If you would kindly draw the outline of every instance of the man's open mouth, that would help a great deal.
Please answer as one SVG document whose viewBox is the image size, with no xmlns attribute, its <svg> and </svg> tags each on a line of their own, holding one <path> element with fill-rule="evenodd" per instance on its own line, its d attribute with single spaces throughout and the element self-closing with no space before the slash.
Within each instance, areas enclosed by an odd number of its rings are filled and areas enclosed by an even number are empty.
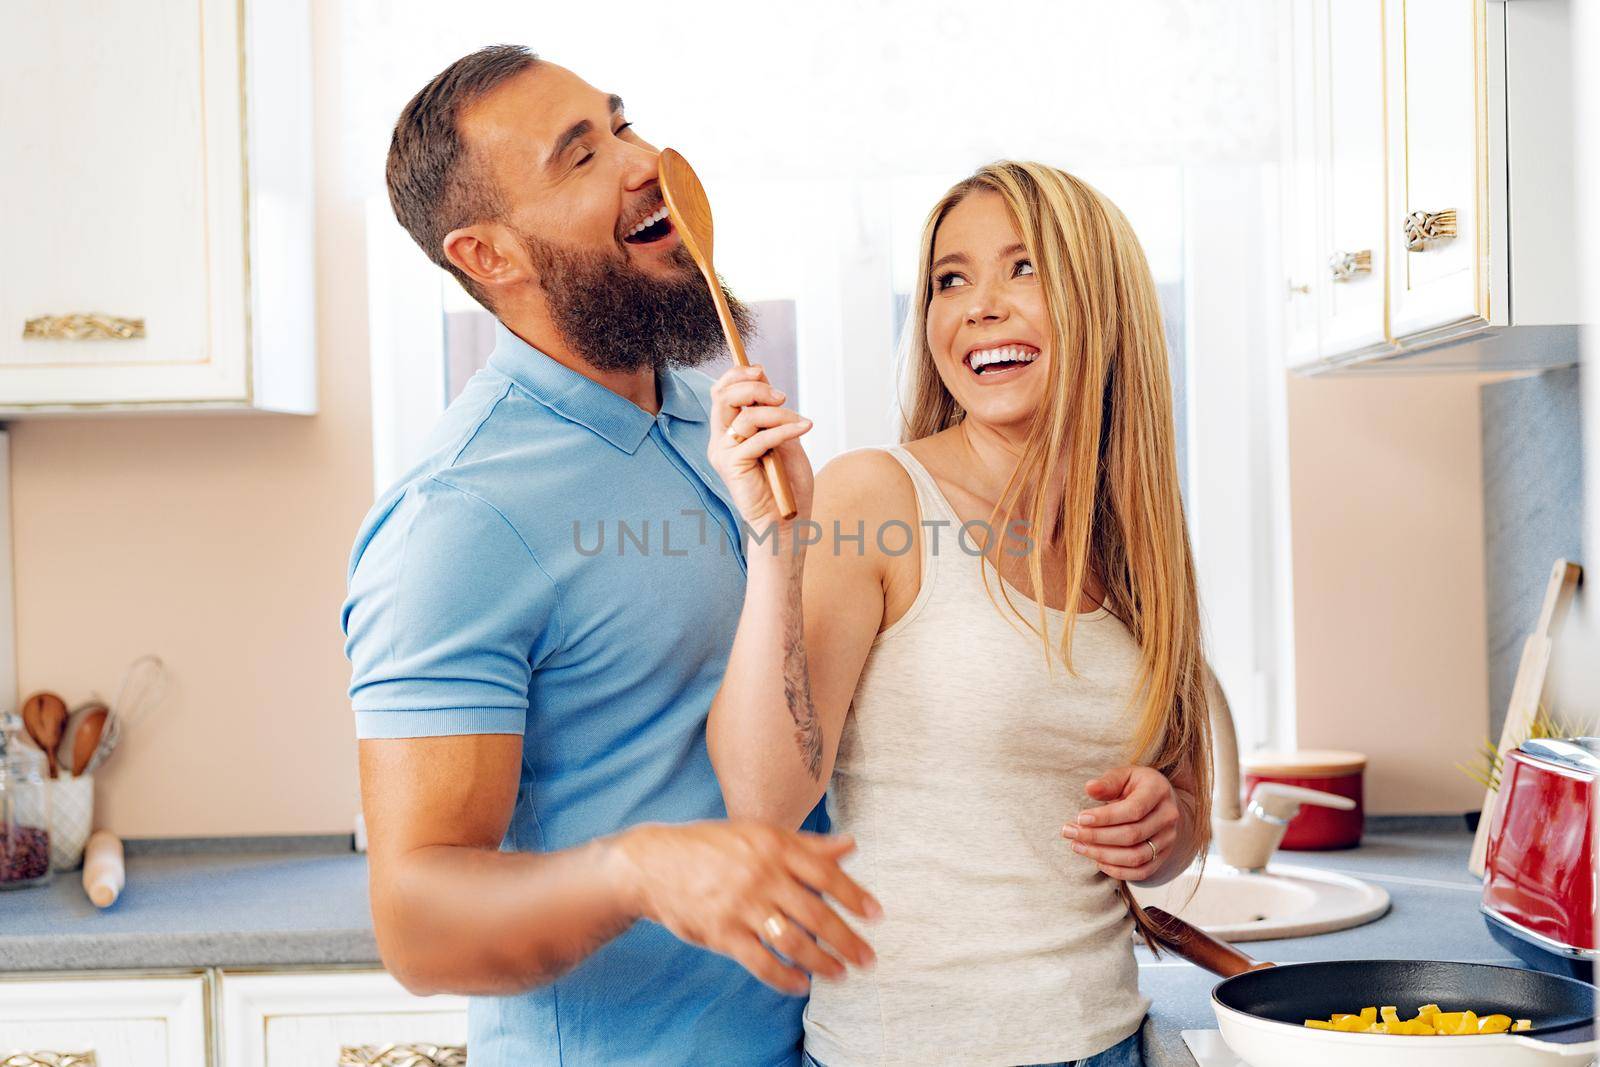
<svg viewBox="0 0 1600 1067">
<path fill-rule="evenodd" d="M 664 239 L 674 231 L 668 215 L 667 208 L 663 205 L 639 223 L 624 236 L 623 240 L 628 243 L 637 244 L 649 244 Z"/>
<path fill-rule="evenodd" d="M 975 374 L 983 375 L 1021 368 L 1035 361 L 1040 354 L 1038 349 L 1024 343 L 1008 343 L 998 346 L 975 349 L 966 356 L 965 363 Z"/>
</svg>

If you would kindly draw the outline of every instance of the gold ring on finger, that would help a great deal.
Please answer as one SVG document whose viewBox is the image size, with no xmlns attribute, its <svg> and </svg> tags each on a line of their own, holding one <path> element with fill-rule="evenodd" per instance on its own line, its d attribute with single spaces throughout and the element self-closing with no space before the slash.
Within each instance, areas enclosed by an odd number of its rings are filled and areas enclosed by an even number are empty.
<svg viewBox="0 0 1600 1067">
<path fill-rule="evenodd" d="M 733 444 L 741 444 L 746 439 L 737 433 L 734 427 L 731 424 L 726 431 L 726 435 Z"/>
<path fill-rule="evenodd" d="M 782 914 L 774 913 L 765 919 L 763 923 L 763 929 L 770 943 L 775 943 L 783 937 L 787 928 L 787 924 Z"/>
<path fill-rule="evenodd" d="M 1149 848 L 1151 852 L 1151 862 L 1155 862 L 1157 860 L 1159 853 L 1157 847 L 1154 845 L 1153 840 L 1147 840 L 1145 843 Z"/>
</svg>

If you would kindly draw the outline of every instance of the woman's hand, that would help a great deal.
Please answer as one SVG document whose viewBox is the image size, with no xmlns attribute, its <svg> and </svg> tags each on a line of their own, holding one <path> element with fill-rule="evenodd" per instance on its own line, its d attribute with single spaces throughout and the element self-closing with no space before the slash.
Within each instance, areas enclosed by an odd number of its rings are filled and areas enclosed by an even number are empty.
<svg viewBox="0 0 1600 1067">
<path fill-rule="evenodd" d="M 1177 840 L 1182 816 L 1175 789 L 1166 776 L 1148 766 L 1117 767 L 1088 782 L 1085 789 L 1090 798 L 1104 803 L 1081 812 L 1076 823 L 1063 826 L 1062 836 L 1073 842 L 1073 850 L 1094 860 L 1102 872 L 1121 881 L 1136 882 L 1147 880 L 1166 864 L 1170 847 Z"/>
<path fill-rule="evenodd" d="M 787 476 L 797 510 L 794 522 L 810 518 L 813 480 L 810 463 L 798 439 L 812 427 L 811 421 L 781 406 L 787 396 L 769 384 L 761 366 L 735 367 L 725 372 L 712 388 L 711 432 L 707 452 L 710 462 L 724 481 L 745 523 L 759 535 L 782 522 L 760 458 L 771 450 L 777 456 Z"/>
</svg>

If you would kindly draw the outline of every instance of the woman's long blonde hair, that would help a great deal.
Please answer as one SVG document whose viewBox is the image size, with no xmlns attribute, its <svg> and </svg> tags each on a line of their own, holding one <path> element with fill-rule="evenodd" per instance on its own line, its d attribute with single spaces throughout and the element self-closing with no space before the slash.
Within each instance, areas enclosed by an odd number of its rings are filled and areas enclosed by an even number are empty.
<svg viewBox="0 0 1600 1067">
<path fill-rule="evenodd" d="M 1048 552 L 1065 563 L 1069 605 L 1092 574 L 1105 590 L 1105 607 L 1128 627 L 1142 651 L 1134 702 L 1142 706 L 1127 758 L 1193 781 L 1202 857 L 1211 831 L 1211 735 L 1195 575 L 1179 488 L 1168 352 L 1155 285 L 1140 244 L 1121 210 L 1091 186 L 1058 169 L 1031 162 L 1001 161 L 984 167 L 952 188 L 931 211 L 922 230 L 918 283 L 905 336 L 910 384 L 904 415 L 903 441 L 923 439 L 958 423 L 965 415 L 939 376 L 927 338 L 927 311 L 934 291 L 930 271 L 937 230 L 950 209 L 972 194 L 988 192 L 1002 197 L 1041 283 L 1049 320 L 1051 358 L 1046 399 L 1034 416 L 1023 451 L 991 517 L 990 529 L 1000 530 L 1021 519 L 1031 533 L 1026 562 L 1039 624 L 1023 619 L 1052 653 L 1052 637 L 1045 605 L 1043 562 Z M 1070 672 L 1076 612 L 1069 608 L 1055 650 Z M 1150 923 L 1123 883 L 1120 889 L 1146 942 L 1152 941 Z M 1023 617 L 999 583 L 1008 608 Z"/>
</svg>

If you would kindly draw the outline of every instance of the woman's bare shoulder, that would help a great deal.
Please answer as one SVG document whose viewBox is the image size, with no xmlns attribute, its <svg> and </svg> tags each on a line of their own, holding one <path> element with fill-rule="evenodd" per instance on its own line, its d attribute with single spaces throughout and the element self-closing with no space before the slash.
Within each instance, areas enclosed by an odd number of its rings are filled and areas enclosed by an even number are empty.
<svg viewBox="0 0 1600 1067">
<path fill-rule="evenodd" d="M 909 474 L 903 465 L 886 450 L 877 448 L 862 448 L 841 454 L 828 462 L 816 476 L 814 516 L 818 518 L 856 518 L 885 520 L 915 515 L 915 490 Z"/>
</svg>

